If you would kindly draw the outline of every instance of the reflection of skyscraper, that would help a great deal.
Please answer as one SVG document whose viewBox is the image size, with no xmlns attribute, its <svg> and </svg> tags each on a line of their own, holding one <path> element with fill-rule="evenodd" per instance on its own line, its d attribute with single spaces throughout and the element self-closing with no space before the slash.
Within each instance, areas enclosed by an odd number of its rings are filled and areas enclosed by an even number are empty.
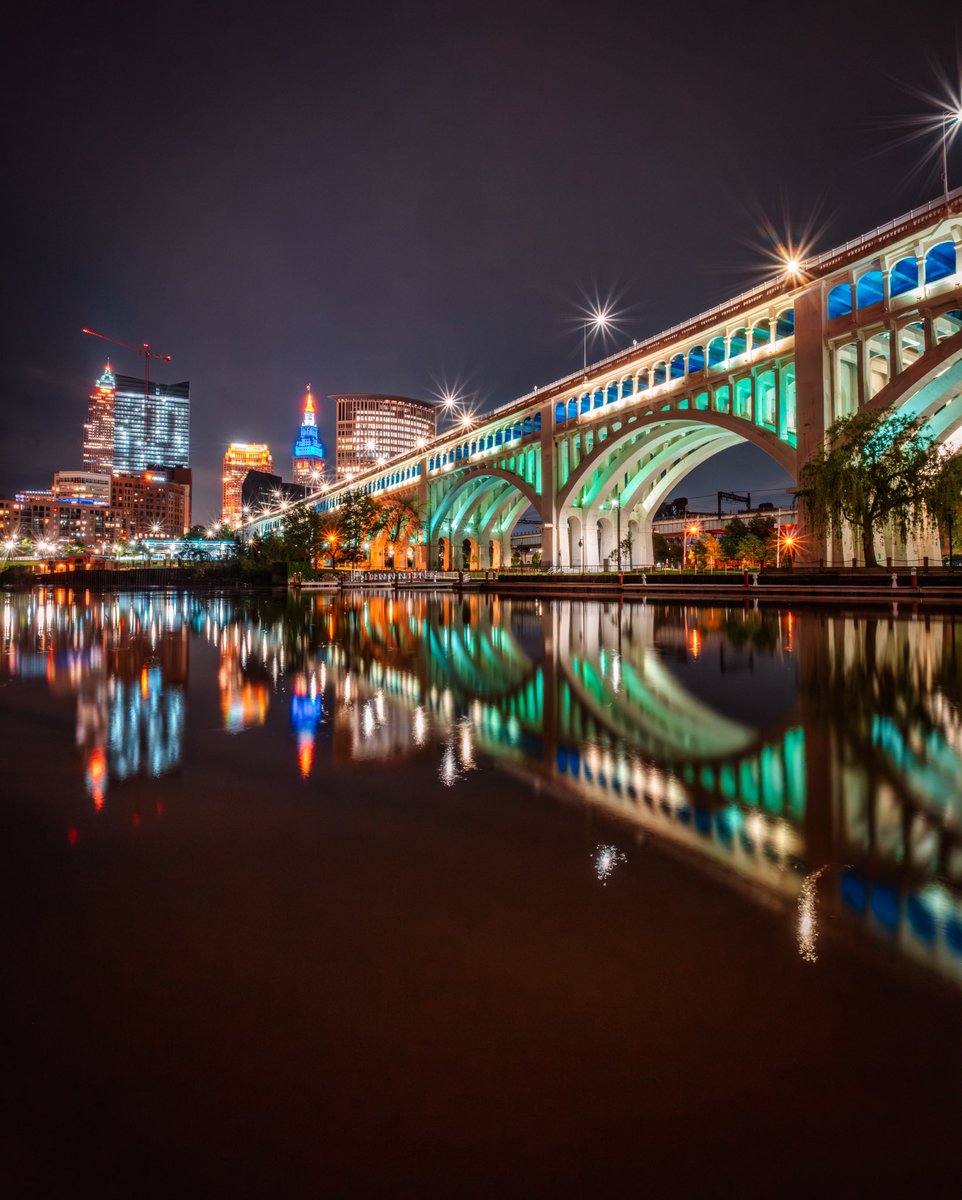
<svg viewBox="0 0 962 1200">
<path fill-rule="evenodd" d="M 295 483 L 309 485 L 325 472 L 325 448 L 320 439 L 316 423 L 315 403 L 309 385 L 303 411 L 303 418 L 298 437 L 293 447 L 292 476 Z"/>
<path fill-rule="evenodd" d="M 221 642 L 221 660 L 218 676 L 222 714 L 225 730 L 235 733 L 251 727 L 264 724 L 269 706 L 269 690 L 264 682 L 253 682 L 245 678 L 242 671 L 241 655 L 237 646 L 227 637 Z"/>
<path fill-rule="evenodd" d="M 77 694 L 76 744 L 83 756 L 84 783 L 96 808 L 102 808 L 110 781 L 122 781 L 138 775 L 157 778 L 181 763 L 185 713 L 185 690 L 189 661 L 188 631 L 185 622 L 188 601 L 179 606 L 162 597 L 137 597 L 104 605 L 101 600 L 84 605 L 84 619 L 78 622 L 71 591 L 22 596 L 3 608 L 1 672 L 20 677 L 45 678 L 52 693 Z"/>
<path fill-rule="evenodd" d="M 317 689 L 316 677 L 312 677 L 309 685 L 304 676 L 300 675 L 295 679 L 291 705 L 291 724 L 297 739 L 298 763 L 302 775 L 305 779 L 310 773 L 313 761 L 316 733 L 323 714 L 323 700 Z"/>
</svg>

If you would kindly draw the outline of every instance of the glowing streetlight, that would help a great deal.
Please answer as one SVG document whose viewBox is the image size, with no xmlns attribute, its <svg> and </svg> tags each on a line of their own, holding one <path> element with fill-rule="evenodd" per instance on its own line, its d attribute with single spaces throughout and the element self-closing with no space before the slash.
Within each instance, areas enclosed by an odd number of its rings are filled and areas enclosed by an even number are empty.
<svg viewBox="0 0 962 1200">
<path fill-rule="evenodd" d="M 611 310 L 607 306 L 603 308 L 592 308 L 583 326 L 583 373 L 587 375 L 587 340 L 589 329 L 594 333 L 606 330 L 612 318 Z"/>
<path fill-rule="evenodd" d="M 797 544 L 797 534 L 790 532 L 783 534 L 779 534 L 776 539 L 776 568 L 780 567 L 781 553 L 783 549 L 787 557 L 790 557 L 795 551 Z"/>
<path fill-rule="evenodd" d="M 686 525 L 683 534 L 683 547 L 682 568 L 683 570 L 687 562 L 687 542 L 689 536 L 695 537 L 700 533 L 700 529 L 697 524 Z"/>
<path fill-rule="evenodd" d="M 947 145 L 951 129 L 962 125 L 962 104 L 957 108 L 944 110 L 942 117 L 942 158 L 944 193 L 944 200 L 948 201 L 949 190 L 947 168 Z"/>
</svg>

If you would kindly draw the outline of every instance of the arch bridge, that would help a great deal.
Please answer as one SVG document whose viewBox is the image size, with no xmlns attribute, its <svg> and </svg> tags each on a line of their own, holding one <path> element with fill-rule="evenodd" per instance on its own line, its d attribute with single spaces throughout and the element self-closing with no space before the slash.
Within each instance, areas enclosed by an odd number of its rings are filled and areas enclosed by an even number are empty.
<svg viewBox="0 0 962 1200">
<path fill-rule="evenodd" d="M 652 522 L 658 507 L 693 468 L 725 449 L 746 442 L 760 447 L 797 482 L 799 469 L 822 444 L 833 420 L 861 409 L 897 409 L 922 416 L 938 442 L 955 445 L 962 420 L 962 188 L 802 264 L 797 274 L 785 274 L 484 415 L 470 430 L 449 431 L 419 450 L 299 503 L 332 513 L 354 487 L 379 497 L 401 494 L 416 501 L 424 525 L 415 545 L 395 545 L 395 557 L 421 568 L 461 566 L 463 552 L 472 568 L 499 568 L 510 554 L 510 534 L 524 513 L 534 508 L 543 524 L 543 561 L 546 566 L 592 569 L 616 552 L 618 540 L 630 539 L 630 561 L 652 563 Z M 858 539 L 844 538 L 831 547 L 808 545 L 809 557 L 858 558 Z M 880 532 L 878 553 L 918 558 L 925 546 L 900 546 Z M 284 522 L 280 513 L 252 518 L 247 532 L 269 533 Z"/>
</svg>

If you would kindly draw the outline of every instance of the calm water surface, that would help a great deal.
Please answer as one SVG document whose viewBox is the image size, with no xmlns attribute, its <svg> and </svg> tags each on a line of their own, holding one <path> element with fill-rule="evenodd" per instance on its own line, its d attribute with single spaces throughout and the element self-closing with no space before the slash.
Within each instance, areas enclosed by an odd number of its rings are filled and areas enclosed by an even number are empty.
<svg viewBox="0 0 962 1200">
<path fill-rule="evenodd" d="M 962 1195 L 962 629 L 950 618 L 388 595 L 206 597 L 182 594 L 91 595 L 56 590 L 3 595 L 0 639 L 0 827 L 6 971 L 0 1183 L 6 1195 L 802 1195 Z"/>
</svg>

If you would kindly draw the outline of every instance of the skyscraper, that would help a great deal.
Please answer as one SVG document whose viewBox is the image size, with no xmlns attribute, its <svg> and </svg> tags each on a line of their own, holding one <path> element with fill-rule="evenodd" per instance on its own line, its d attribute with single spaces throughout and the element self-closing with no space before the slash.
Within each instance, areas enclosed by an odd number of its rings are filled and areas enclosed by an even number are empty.
<svg viewBox="0 0 962 1200">
<path fill-rule="evenodd" d="M 408 398 L 381 394 L 337 394 L 330 397 L 337 404 L 336 443 L 336 471 L 338 482 L 377 465 L 379 460 L 414 450 L 434 438 L 436 431 L 436 409 L 433 404 Z"/>
<path fill-rule="evenodd" d="M 242 504 L 241 491 L 244 480 L 248 472 L 253 470 L 271 472 L 272 468 L 272 458 L 268 444 L 230 443 L 223 461 L 222 486 L 222 521 L 239 524 L 242 514 Z"/>
<path fill-rule="evenodd" d="M 89 397 L 87 419 L 84 426 L 83 468 L 95 472 L 143 472 L 151 463 L 164 467 L 189 466 L 189 381 L 169 385 L 151 382 L 146 397 L 144 381 L 140 378 L 113 374 L 109 361 Z"/>
<path fill-rule="evenodd" d="M 318 476 L 323 475 L 325 468 L 325 448 L 319 437 L 316 420 L 314 399 L 309 384 L 303 411 L 303 418 L 298 437 L 293 448 L 292 466 L 293 482 L 307 486 L 316 483 Z"/>
<path fill-rule="evenodd" d="M 108 360 L 88 399 L 87 419 L 84 425 L 83 467 L 85 471 L 109 475 L 113 467 L 116 381 Z"/>
<path fill-rule="evenodd" d="M 114 407 L 114 469 L 129 472 L 144 471 L 150 463 L 164 467 L 189 466 L 189 428 L 190 406 L 188 381 L 169 385 L 150 382 L 148 395 L 145 400 L 144 380 L 117 374 Z"/>
</svg>

